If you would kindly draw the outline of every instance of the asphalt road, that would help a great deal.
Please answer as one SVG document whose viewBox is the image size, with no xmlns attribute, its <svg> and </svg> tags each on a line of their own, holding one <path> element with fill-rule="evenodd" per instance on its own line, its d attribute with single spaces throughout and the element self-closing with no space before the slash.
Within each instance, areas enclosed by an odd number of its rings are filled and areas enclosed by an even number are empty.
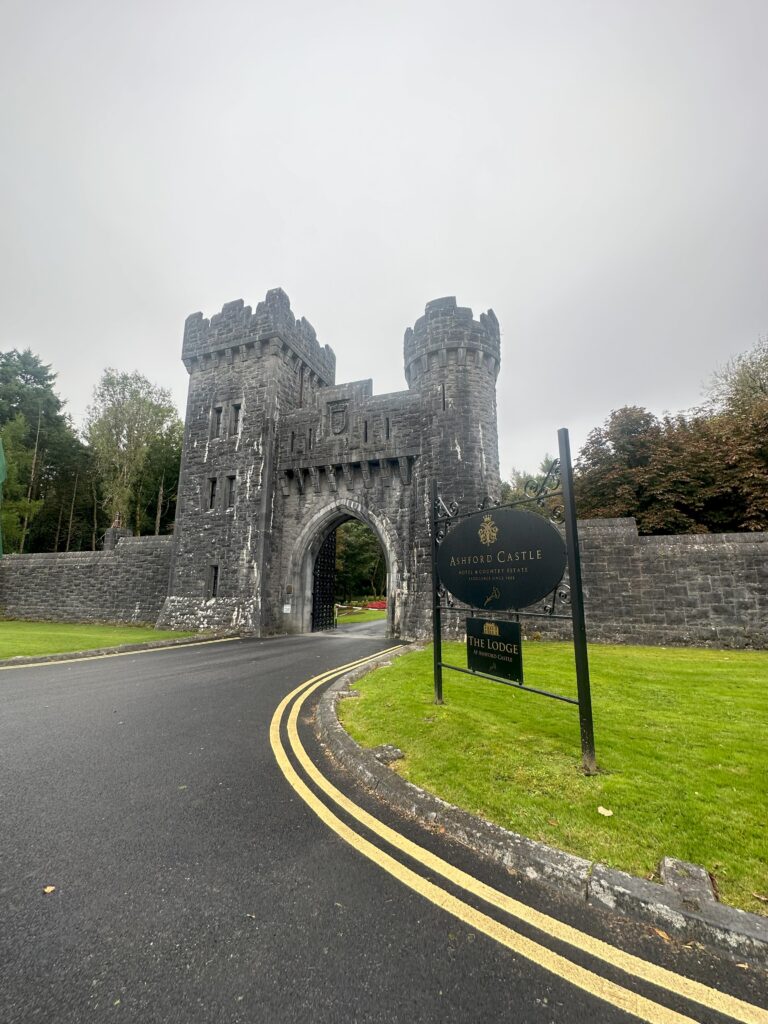
<svg viewBox="0 0 768 1024">
<path fill-rule="evenodd" d="M 287 782 L 270 747 L 269 723 L 283 696 L 312 676 L 392 646 L 367 623 L 330 634 L 264 641 L 239 641 L 0 671 L 0 1020 L 4 1024 L 114 1020 L 152 1022 L 379 1021 L 630 1021 L 634 1017 L 499 944 L 404 886 L 330 830 Z M 361 805 L 465 870 L 571 924 L 752 1003 L 765 1001 L 765 976 L 703 952 L 664 941 L 649 928 L 615 921 L 479 863 L 471 854 L 389 813 L 330 764 L 314 740 L 310 703 L 302 716 L 300 735 L 318 768 Z M 689 1019 L 714 1022 L 730 1019 L 604 965 L 601 973 Z M 591 969 L 590 959 L 552 940 L 547 945 Z"/>
</svg>

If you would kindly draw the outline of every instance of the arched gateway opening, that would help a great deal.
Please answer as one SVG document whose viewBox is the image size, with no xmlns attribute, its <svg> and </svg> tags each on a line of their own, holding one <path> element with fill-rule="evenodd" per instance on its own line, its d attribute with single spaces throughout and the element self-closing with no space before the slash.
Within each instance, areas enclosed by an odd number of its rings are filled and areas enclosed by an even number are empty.
<svg viewBox="0 0 768 1024">
<path fill-rule="evenodd" d="M 366 536 L 371 536 L 371 549 L 378 548 L 382 563 L 380 572 L 386 600 L 387 635 L 399 635 L 398 570 L 394 541 L 385 522 L 356 501 L 339 499 L 312 519 L 305 527 L 297 541 L 291 563 L 291 589 L 294 597 L 292 626 L 295 632 L 321 631 L 334 627 L 334 608 L 337 598 L 362 597 L 370 594 L 351 594 L 349 580 L 345 580 L 341 564 L 337 565 L 337 554 L 343 560 L 346 548 L 348 557 L 352 554 L 349 549 L 355 544 L 359 549 Z M 337 531 L 346 524 L 359 524 L 365 529 Z M 373 584 L 376 576 L 372 573 L 366 582 Z"/>
<path fill-rule="evenodd" d="M 386 617 L 387 571 L 384 551 L 374 531 L 362 521 L 349 517 L 338 525 L 328 535 L 319 550 L 314 562 L 311 626 L 313 632 L 330 629 L 337 625 L 337 611 L 364 614 L 372 619 Z M 372 609 L 368 608 L 369 603 L 376 606 Z"/>
</svg>

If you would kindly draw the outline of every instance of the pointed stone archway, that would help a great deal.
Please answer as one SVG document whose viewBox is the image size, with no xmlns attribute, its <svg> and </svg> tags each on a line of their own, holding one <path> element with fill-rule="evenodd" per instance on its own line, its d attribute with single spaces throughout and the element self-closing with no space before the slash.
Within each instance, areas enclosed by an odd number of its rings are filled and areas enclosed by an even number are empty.
<svg viewBox="0 0 768 1024">
<path fill-rule="evenodd" d="M 387 633 L 391 636 L 400 636 L 400 597 L 399 586 L 400 572 L 396 541 L 388 522 L 361 502 L 349 497 L 338 497 L 313 515 L 304 525 L 296 540 L 290 559 L 286 591 L 290 598 L 291 611 L 287 616 L 289 629 L 293 632 L 308 632 L 312 630 L 313 612 L 313 598 L 316 561 L 328 537 L 344 522 L 355 519 L 365 524 L 373 531 L 383 550 L 387 568 Z"/>
</svg>

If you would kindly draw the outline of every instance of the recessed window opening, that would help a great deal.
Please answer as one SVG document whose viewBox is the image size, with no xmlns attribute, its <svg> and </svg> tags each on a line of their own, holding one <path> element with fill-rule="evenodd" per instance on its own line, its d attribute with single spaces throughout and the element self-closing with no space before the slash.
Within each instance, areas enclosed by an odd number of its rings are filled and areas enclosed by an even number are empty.
<svg viewBox="0 0 768 1024">
<path fill-rule="evenodd" d="M 445 384 L 444 384 L 441 385 L 442 407 L 443 412 L 446 408 Z"/>
<path fill-rule="evenodd" d="M 227 478 L 227 507 L 230 508 L 234 507 L 235 503 L 236 489 L 236 482 L 237 480 L 236 475 L 229 475 Z"/>
<path fill-rule="evenodd" d="M 386 440 L 390 440 L 390 420 L 387 416 L 385 423 Z"/>
<path fill-rule="evenodd" d="M 209 510 L 215 508 L 217 492 L 217 478 L 209 478 L 208 505 Z"/>
<path fill-rule="evenodd" d="M 367 444 L 368 438 L 368 422 L 366 419 L 364 422 L 364 442 L 366 442 Z"/>
<path fill-rule="evenodd" d="M 291 432 L 290 447 L 290 451 L 292 452 L 294 451 L 295 441 L 295 432 L 293 431 Z"/>
<path fill-rule="evenodd" d="M 209 597 L 214 598 L 218 596 L 219 582 L 219 568 L 218 564 L 212 564 L 209 568 Z"/>
<path fill-rule="evenodd" d="M 299 400 L 298 402 L 300 408 L 303 404 L 304 378 L 304 367 L 302 363 L 299 370 Z"/>
<path fill-rule="evenodd" d="M 230 425 L 230 435 L 238 435 L 240 431 L 241 415 L 241 404 L 234 404 L 231 406 Z"/>
<path fill-rule="evenodd" d="M 212 429 L 212 436 L 216 438 L 221 436 L 223 410 L 223 406 L 218 406 L 213 408 Z"/>
<path fill-rule="evenodd" d="M 311 451 L 312 448 L 313 442 L 313 432 L 311 426 L 308 431 L 308 447 Z"/>
</svg>

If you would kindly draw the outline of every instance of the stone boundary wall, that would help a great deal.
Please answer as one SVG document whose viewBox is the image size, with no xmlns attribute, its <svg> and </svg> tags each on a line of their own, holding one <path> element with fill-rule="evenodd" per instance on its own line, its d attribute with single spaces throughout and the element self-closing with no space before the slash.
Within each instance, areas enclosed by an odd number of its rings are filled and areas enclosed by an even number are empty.
<svg viewBox="0 0 768 1024">
<path fill-rule="evenodd" d="M 588 639 L 596 642 L 768 649 L 768 533 L 678 535 L 662 537 L 639 537 L 634 519 L 579 521 Z M 113 551 L 4 556 L 0 561 L 0 617 L 39 620 L 144 623 L 155 624 L 168 592 L 172 537 L 121 538 Z M 525 634 L 570 637 L 570 626 L 536 618 L 524 619 Z"/>
<path fill-rule="evenodd" d="M 671 645 L 702 645 L 726 648 L 768 648 L 768 533 L 716 534 L 694 534 L 640 538 L 634 519 L 579 521 L 579 531 L 588 638 L 592 641 Z M 536 620 L 530 619 L 529 632 L 537 628 Z"/>
<path fill-rule="evenodd" d="M 121 538 L 113 550 L 25 555 L 5 555 L 0 560 L 0 616 L 7 618 L 52 621 L 125 623 L 154 625 L 167 594 L 172 550 L 172 536 Z"/>
</svg>

